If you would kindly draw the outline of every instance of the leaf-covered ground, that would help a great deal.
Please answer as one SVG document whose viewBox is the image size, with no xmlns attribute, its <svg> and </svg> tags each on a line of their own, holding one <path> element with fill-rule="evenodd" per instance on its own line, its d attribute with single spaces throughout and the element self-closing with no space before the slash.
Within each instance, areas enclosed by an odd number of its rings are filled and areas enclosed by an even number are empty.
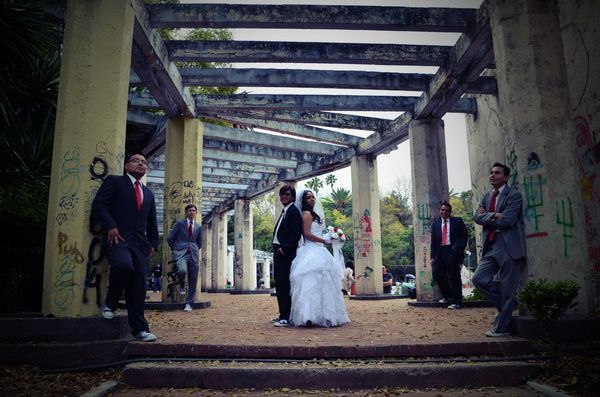
<svg viewBox="0 0 600 397">
<path fill-rule="evenodd" d="M 268 322 L 277 312 L 276 299 L 268 295 L 202 294 L 202 300 L 210 300 L 211 308 L 186 312 L 182 311 L 169 312 L 147 311 L 147 317 L 160 342 L 182 343 L 299 345 L 308 346 L 339 345 L 392 345 L 398 343 L 434 343 L 444 341 L 486 341 L 483 332 L 490 328 L 494 315 L 494 308 L 477 308 L 454 311 L 443 308 L 417 308 L 408 306 L 406 299 L 374 301 L 345 300 L 352 323 L 339 328 L 275 328 Z M 50 373 L 29 366 L 0 366 L 0 396 L 78 396 L 108 380 L 119 380 L 120 368 L 116 368 L 94 372 L 64 373 Z M 397 388 L 357 391 L 324 390 L 314 391 L 291 389 L 266 390 L 210 391 L 194 389 L 131 390 L 122 388 L 112 394 L 116 397 L 137 396 L 216 396 L 237 395 L 250 397 L 271 395 L 296 396 L 308 395 L 361 396 L 418 395 L 422 397 L 446 397 L 463 395 L 494 396 L 536 396 L 528 387 L 508 388 L 489 387 L 466 390 L 412 390 Z M 548 362 L 544 373 L 535 380 L 540 383 L 552 385 L 566 391 L 573 396 L 597 396 L 600 385 L 600 345 L 562 347 L 556 367 Z M 151 293 L 151 299 L 159 298 Z"/>
</svg>

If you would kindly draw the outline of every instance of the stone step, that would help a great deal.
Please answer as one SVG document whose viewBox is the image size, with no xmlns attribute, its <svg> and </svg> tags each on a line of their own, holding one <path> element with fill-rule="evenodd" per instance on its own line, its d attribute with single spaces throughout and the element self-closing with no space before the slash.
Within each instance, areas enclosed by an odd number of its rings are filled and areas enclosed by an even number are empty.
<svg viewBox="0 0 600 397">
<path fill-rule="evenodd" d="M 283 346 L 261 345 L 232 345 L 176 343 L 159 342 L 149 343 L 134 341 L 128 344 L 125 353 L 128 358 L 185 357 L 219 358 L 223 357 L 232 358 L 248 358 L 311 359 L 316 358 L 320 359 L 353 358 L 374 359 L 400 357 L 434 357 L 491 355 L 502 356 L 519 356 L 533 353 L 535 350 L 532 342 L 518 338 L 500 338 L 487 341 L 473 342 L 416 343 L 392 345 L 342 346 Z"/>
<path fill-rule="evenodd" d="M 204 360 L 184 362 L 140 362 L 127 365 L 122 372 L 121 381 L 133 387 L 142 388 L 193 388 L 216 389 L 242 389 L 246 388 L 267 389 L 285 388 L 318 389 L 342 388 L 347 389 L 367 389 L 383 387 L 407 387 L 414 388 L 437 387 L 463 387 L 502 386 L 522 384 L 541 371 L 541 363 L 531 360 L 497 361 L 486 359 L 467 359 L 462 361 L 402 360 L 382 361 L 315 360 L 286 362 L 277 360 L 253 361 L 230 361 Z"/>
</svg>

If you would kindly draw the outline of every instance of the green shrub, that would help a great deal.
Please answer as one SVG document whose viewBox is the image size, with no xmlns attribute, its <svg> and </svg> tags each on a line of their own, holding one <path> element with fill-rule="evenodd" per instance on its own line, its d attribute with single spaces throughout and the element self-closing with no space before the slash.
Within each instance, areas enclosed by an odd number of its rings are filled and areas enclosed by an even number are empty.
<svg viewBox="0 0 600 397">
<path fill-rule="evenodd" d="M 578 295 L 580 287 L 574 281 L 568 280 L 563 280 L 549 281 L 542 279 L 538 281 L 529 280 L 518 293 L 518 301 L 522 305 L 537 319 L 543 322 L 554 322 L 563 315 L 565 311 L 577 305 L 576 299 Z"/>
<path fill-rule="evenodd" d="M 462 300 L 467 301 L 486 301 L 487 297 L 480 291 L 476 288 L 473 288 L 473 289 L 470 295 L 467 296 Z"/>
</svg>

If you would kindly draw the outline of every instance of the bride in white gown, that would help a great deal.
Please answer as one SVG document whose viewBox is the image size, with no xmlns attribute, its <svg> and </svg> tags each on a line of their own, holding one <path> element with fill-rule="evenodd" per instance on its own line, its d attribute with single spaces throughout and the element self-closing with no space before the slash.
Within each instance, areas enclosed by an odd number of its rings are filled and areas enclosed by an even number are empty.
<svg viewBox="0 0 600 397">
<path fill-rule="evenodd" d="M 350 322 L 347 313 L 342 292 L 340 268 L 334 263 L 333 257 L 323 244 L 332 244 L 330 239 L 321 237 L 324 225 L 322 220 L 323 216 L 315 213 L 314 209 L 316 200 L 313 191 L 306 190 L 297 196 L 295 204 L 301 211 L 303 230 L 304 244 L 299 247 L 297 254 L 291 265 L 290 277 L 292 304 L 289 322 L 295 326 L 314 326 L 331 327 L 345 324 Z"/>
</svg>

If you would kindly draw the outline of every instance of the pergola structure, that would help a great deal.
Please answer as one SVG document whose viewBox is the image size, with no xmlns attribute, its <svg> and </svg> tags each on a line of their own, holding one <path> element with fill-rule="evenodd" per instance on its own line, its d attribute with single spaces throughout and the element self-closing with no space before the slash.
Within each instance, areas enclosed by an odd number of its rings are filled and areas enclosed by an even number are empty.
<svg viewBox="0 0 600 397">
<path fill-rule="evenodd" d="M 476 101 L 465 94 L 496 94 L 495 77 L 481 76 L 484 69 L 495 67 L 489 22 L 485 3 L 480 9 L 302 5 L 162 4 L 149 5 L 136 0 L 130 87 L 146 87 L 144 92 L 129 92 L 127 146 L 143 151 L 152 162 L 152 175 L 159 178 L 164 175 L 164 159 L 166 120 L 180 116 L 226 121 L 231 127 L 208 123 L 204 124 L 202 160 L 202 214 L 233 208 L 235 200 L 241 197 L 252 198 L 272 189 L 281 181 L 297 181 L 348 166 L 354 156 L 374 156 L 391 151 L 408 138 L 408 124 L 415 119 L 441 118 L 446 112 L 476 113 Z M 327 30 L 446 32 L 459 33 L 455 46 L 403 44 L 255 41 L 204 41 L 162 40 L 156 28 L 322 29 Z M 190 86 L 213 86 L 331 88 L 410 91 L 412 96 L 300 95 L 264 95 L 243 93 L 232 95 L 190 95 Z M 375 72 L 331 69 L 331 65 L 387 65 L 434 66 L 438 69 L 435 74 Z M 180 62 L 256 63 L 258 68 L 178 68 Z M 301 64 L 316 63 L 324 65 L 321 70 L 259 68 L 261 63 Z M 404 112 L 394 120 L 337 113 L 349 111 L 385 111 Z M 327 127 L 370 131 L 366 138 L 332 130 Z M 282 133 L 275 136 L 259 132 L 254 128 Z"/>
</svg>

